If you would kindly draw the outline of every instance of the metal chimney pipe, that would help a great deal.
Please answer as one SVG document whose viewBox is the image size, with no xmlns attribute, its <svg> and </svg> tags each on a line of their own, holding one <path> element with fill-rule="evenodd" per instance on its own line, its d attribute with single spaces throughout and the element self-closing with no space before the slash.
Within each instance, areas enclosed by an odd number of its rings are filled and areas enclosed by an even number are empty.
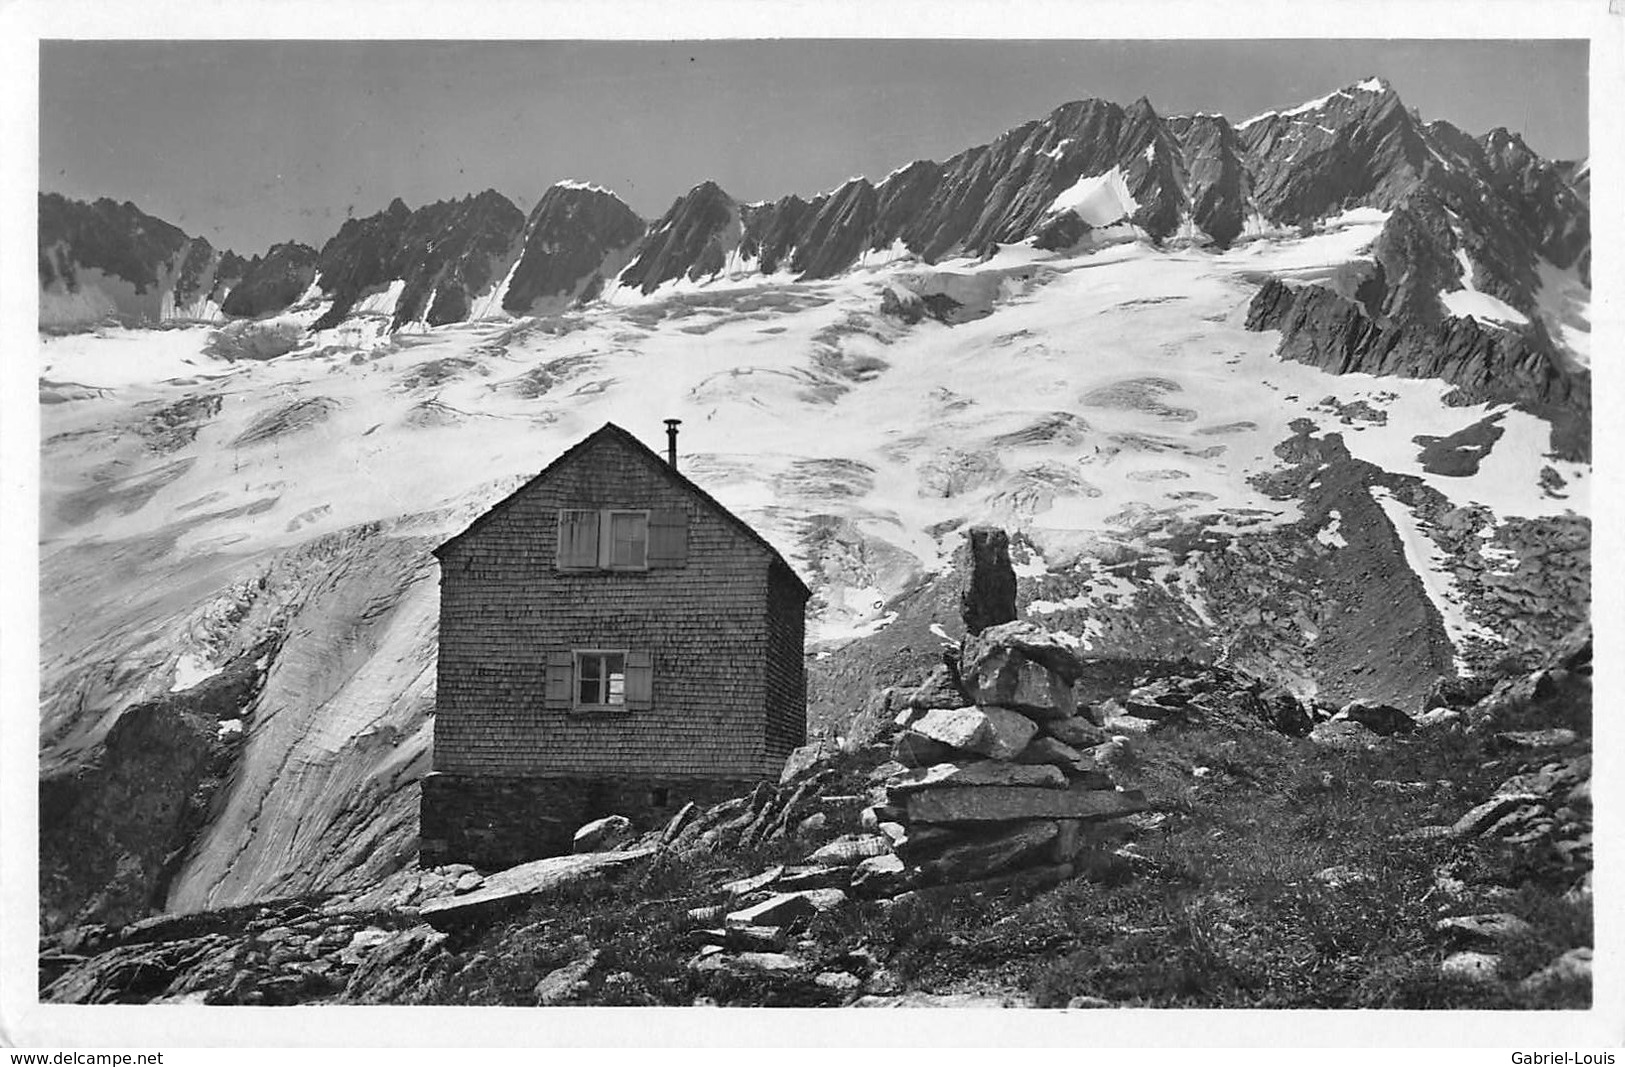
<svg viewBox="0 0 1625 1067">
<path fill-rule="evenodd" d="M 673 469 L 677 469 L 677 444 L 678 428 L 682 420 L 675 418 L 666 418 L 665 422 L 668 439 L 668 462 Z"/>
</svg>

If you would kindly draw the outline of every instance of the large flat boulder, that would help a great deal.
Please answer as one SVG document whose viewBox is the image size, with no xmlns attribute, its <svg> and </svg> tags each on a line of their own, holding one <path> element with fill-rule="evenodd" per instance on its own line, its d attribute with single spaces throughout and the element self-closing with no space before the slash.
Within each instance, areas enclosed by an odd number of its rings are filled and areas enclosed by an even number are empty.
<svg viewBox="0 0 1625 1067">
<path fill-rule="evenodd" d="M 550 857 L 533 861 L 487 876 L 482 887 L 474 892 L 430 901 L 420 908 L 421 919 L 438 929 L 444 929 L 481 916 L 499 913 L 508 905 L 520 903 L 524 898 L 597 876 L 648 857 L 656 851 L 652 847 L 630 851 L 597 853 Z"/>
<path fill-rule="evenodd" d="M 907 795 L 908 816 L 913 823 L 990 822 L 1029 819 L 1098 819 L 1126 815 L 1145 810 L 1147 806 L 1142 792 L 1077 789 L 1062 790 L 1021 786 L 998 786 L 976 787 L 946 786 L 922 790 Z"/>
<path fill-rule="evenodd" d="M 1014 763 L 1000 760 L 980 760 L 963 764 L 945 763 L 904 771 L 889 778 L 885 785 L 890 793 L 905 793 L 939 785 L 974 786 L 1033 786 L 1063 789 L 1067 787 L 1067 777 L 1058 767 L 1041 764 Z"/>
<path fill-rule="evenodd" d="M 1032 719 L 1010 710 L 994 707 L 967 707 L 955 709 L 932 709 L 910 726 L 910 731 L 958 750 L 980 754 L 994 759 L 1009 760 L 1019 754 L 1037 732 L 1037 725 Z"/>
<path fill-rule="evenodd" d="M 829 888 L 777 894 L 752 906 L 724 915 L 725 927 L 784 926 L 839 906 L 846 901 L 846 894 L 839 889 Z"/>
</svg>

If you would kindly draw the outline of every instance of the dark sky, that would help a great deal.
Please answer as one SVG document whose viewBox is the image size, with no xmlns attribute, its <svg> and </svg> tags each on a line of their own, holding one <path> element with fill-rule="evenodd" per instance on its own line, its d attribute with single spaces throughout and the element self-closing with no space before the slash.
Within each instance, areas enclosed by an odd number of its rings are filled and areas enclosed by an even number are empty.
<svg viewBox="0 0 1625 1067">
<path fill-rule="evenodd" d="M 1536 151 L 1555 159 L 1587 154 L 1587 41 L 966 41 L 794 40 L 677 42 L 48 41 L 41 44 L 40 187 L 75 197 L 113 196 L 246 255 L 292 237 L 319 246 L 349 214 L 370 215 L 399 195 L 410 207 L 495 187 L 526 209 L 554 181 L 573 177 L 610 187 L 646 218 L 660 215 L 681 192 L 709 177 L 743 200 L 817 193 L 859 173 L 874 179 L 917 157 L 944 158 L 1070 100 L 1096 96 L 1127 104 L 1144 94 L 1163 115 L 1204 109 L 1242 120 L 1264 110 L 1288 107 L 1375 74 L 1387 78 L 1409 106 L 1478 134 L 1498 124 L 1522 133 Z"/>
</svg>

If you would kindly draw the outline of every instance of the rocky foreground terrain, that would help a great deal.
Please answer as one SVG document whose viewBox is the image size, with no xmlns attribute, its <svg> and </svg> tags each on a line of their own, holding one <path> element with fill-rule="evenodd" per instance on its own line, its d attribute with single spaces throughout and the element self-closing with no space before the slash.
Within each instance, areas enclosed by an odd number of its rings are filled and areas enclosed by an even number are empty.
<svg viewBox="0 0 1625 1067">
<path fill-rule="evenodd" d="M 1244 673 L 1189 663 L 1090 663 L 1062 635 L 976 610 L 966 639 L 920 687 L 886 694 L 899 713 L 872 737 L 797 751 L 777 784 L 699 812 L 692 803 L 662 828 L 641 834 L 618 815 L 580 829 L 575 854 L 485 873 L 464 865 L 401 872 L 363 892 L 324 894 L 132 923 L 68 928 L 41 941 L 41 997 L 71 1003 L 325 1004 L 332 1003 L 1154 1007 L 1586 1007 L 1590 1005 L 1592 866 L 1589 629 L 1576 630 L 1537 670 L 1437 690 L 1419 719 L 1382 704 L 1309 705 Z M 1003 553 L 1002 533 L 978 548 Z"/>
</svg>

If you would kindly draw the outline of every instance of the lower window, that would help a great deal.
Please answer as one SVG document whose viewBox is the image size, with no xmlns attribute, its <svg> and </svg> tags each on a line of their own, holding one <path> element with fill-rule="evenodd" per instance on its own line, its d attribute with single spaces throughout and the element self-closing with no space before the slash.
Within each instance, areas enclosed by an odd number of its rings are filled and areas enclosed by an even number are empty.
<svg viewBox="0 0 1625 1067">
<path fill-rule="evenodd" d="M 618 708 L 626 705 L 626 656 L 624 652 L 595 651 L 576 653 L 575 668 L 575 706 L 585 708 Z"/>
</svg>

